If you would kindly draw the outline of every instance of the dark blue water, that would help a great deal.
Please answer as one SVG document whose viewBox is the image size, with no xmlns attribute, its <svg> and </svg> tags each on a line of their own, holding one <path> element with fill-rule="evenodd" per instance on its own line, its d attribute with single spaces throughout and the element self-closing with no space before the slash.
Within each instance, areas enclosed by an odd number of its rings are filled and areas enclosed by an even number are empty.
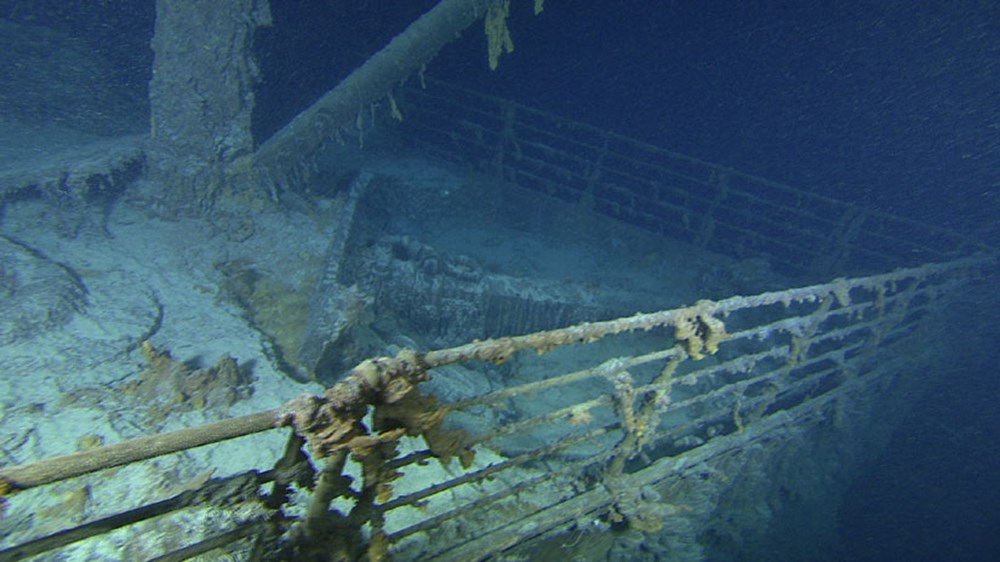
<svg viewBox="0 0 1000 562">
<path fill-rule="evenodd" d="M 996 560 L 1000 549 L 1000 538 L 995 531 L 1000 503 L 1000 489 L 996 485 L 996 468 L 1000 459 L 1000 419 L 994 406 L 1000 391 L 1000 380 L 995 363 L 954 372 L 919 402 L 911 415 L 896 433 L 888 449 L 877 459 L 861 466 L 861 477 L 854 481 L 840 511 L 839 529 L 843 540 L 845 560 L 886 560 L 938 561 L 943 560 Z"/>
<path fill-rule="evenodd" d="M 995 232 L 1000 200 L 1000 7 L 990 2 L 762 2 L 736 3 L 724 1 L 639 3 L 615 0 L 604 2 L 553 3 L 536 19 L 525 5 L 511 16 L 516 51 L 493 73 L 467 52 L 481 47 L 479 34 L 469 32 L 458 47 L 444 52 L 433 68 L 485 89 L 657 144 L 753 173 L 973 232 Z"/>
</svg>

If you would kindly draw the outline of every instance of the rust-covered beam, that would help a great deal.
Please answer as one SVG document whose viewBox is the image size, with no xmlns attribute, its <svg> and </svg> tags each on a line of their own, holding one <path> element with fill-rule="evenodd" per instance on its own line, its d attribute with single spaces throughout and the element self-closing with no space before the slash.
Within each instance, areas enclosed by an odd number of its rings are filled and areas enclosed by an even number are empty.
<svg viewBox="0 0 1000 562">
<path fill-rule="evenodd" d="M 340 129 L 353 125 L 361 115 L 365 114 L 372 103 L 387 96 L 394 88 L 433 59 L 442 47 L 459 36 L 464 29 L 485 15 L 498 0 L 441 0 L 436 6 L 419 18 L 364 64 L 261 145 L 255 155 L 255 162 L 260 179 L 273 191 L 278 186 L 287 184 L 305 157 L 312 154 Z"/>
</svg>

